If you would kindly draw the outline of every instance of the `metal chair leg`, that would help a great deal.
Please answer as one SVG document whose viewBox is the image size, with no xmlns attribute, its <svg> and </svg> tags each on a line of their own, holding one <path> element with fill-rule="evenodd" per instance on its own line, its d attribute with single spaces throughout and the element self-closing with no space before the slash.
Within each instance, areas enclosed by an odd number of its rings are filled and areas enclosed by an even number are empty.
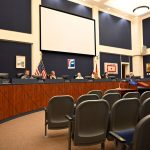
<svg viewBox="0 0 150 150">
<path fill-rule="evenodd" d="M 102 142 L 101 145 L 101 150 L 105 150 L 105 142 Z"/>
<path fill-rule="evenodd" d="M 47 136 L 47 124 L 45 122 L 45 136 Z"/>
<path fill-rule="evenodd" d="M 68 150 L 71 150 L 71 144 L 72 132 L 72 122 L 70 120 L 69 125 L 69 130 L 68 143 Z"/>
<path fill-rule="evenodd" d="M 47 108 L 45 108 L 45 136 L 47 136 Z"/>
</svg>

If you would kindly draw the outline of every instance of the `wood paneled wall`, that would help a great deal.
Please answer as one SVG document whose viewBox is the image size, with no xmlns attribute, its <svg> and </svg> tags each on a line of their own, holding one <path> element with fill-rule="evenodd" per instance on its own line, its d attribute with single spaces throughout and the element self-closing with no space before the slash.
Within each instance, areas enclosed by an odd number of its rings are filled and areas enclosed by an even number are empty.
<svg viewBox="0 0 150 150">
<path fill-rule="evenodd" d="M 46 106 L 47 106 L 49 100 L 52 96 L 59 95 L 70 95 L 74 97 L 75 101 L 80 95 L 85 94 L 89 91 L 92 90 L 103 90 L 103 91 L 114 88 L 118 88 L 119 82 L 87 82 L 85 83 L 65 83 L 45 84 L 32 84 L 12 85 L 0 85 L 0 120 L 3 120 L 16 115 L 27 112 L 35 110 L 37 110 Z M 129 88 L 129 87 L 128 83 L 124 83 L 120 86 L 122 86 L 122 88 Z"/>
</svg>

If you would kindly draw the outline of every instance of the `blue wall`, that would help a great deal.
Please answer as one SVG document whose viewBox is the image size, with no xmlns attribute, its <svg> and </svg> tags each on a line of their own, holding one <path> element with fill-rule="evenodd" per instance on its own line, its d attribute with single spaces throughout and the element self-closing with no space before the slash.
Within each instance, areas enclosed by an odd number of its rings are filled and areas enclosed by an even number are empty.
<svg viewBox="0 0 150 150">
<path fill-rule="evenodd" d="M 132 57 L 128 56 L 120 55 L 105 53 L 100 53 L 100 65 L 101 63 L 100 72 L 102 75 L 104 72 L 104 63 L 107 63 L 105 62 L 110 63 L 117 63 L 118 65 L 118 74 L 116 75 L 115 76 L 119 78 L 121 78 L 121 62 L 129 62 L 130 64 L 130 71 L 132 71 Z"/>
<path fill-rule="evenodd" d="M 149 48 L 150 48 L 150 17 L 143 20 L 143 44 Z"/>
<path fill-rule="evenodd" d="M 31 0 L 1 0 L 0 5 L 0 29 L 10 30 L 15 31 L 29 33 L 31 33 Z"/>
<path fill-rule="evenodd" d="M 14 42 L 4 41 L 0 41 L 0 72 L 8 72 L 10 75 L 10 77 L 15 77 L 16 75 L 16 73 L 24 72 L 25 69 L 17 69 L 16 66 L 16 55 L 23 56 L 27 57 L 26 58 L 26 68 L 30 70 L 31 70 L 31 45 L 29 44 L 18 43 Z"/>
<path fill-rule="evenodd" d="M 42 0 L 42 5 L 48 7 L 58 10 L 64 11 L 70 13 L 84 17 L 88 18 L 92 18 L 92 9 L 82 5 L 78 4 L 65 0 Z"/>
<path fill-rule="evenodd" d="M 99 31 L 100 39 L 99 43 L 102 45 L 104 45 L 114 47 L 122 48 L 127 49 L 131 49 L 131 22 L 127 20 L 111 15 L 103 12 L 99 12 Z"/>
<path fill-rule="evenodd" d="M 61 77 L 63 75 L 71 75 L 69 76 L 74 77 L 75 73 L 76 75 L 79 70 L 83 76 L 87 75 L 91 75 L 91 74 L 93 70 L 93 58 L 91 56 L 81 55 L 77 55 L 65 53 L 61 53 L 51 52 L 43 51 L 43 61 L 47 72 L 50 73 L 51 70 L 55 70 L 57 75 L 57 76 Z M 67 66 L 67 59 L 75 59 L 75 69 L 68 69 Z"/>
<path fill-rule="evenodd" d="M 9 30 L 14 31 L 27 33 L 31 33 L 31 0 L 2 0 L 0 4 L 0 29 Z M 16 69 L 16 55 L 26 56 L 26 69 L 27 67 L 30 71 L 31 69 L 31 46 L 30 44 L 26 44 L 14 42 L 6 41 L 0 41 L 0 72 L 8 72 L 10 75 L 10 77 L 15 77 L 16 75 L 16 73 L 23 72 L 24 72 L 24 69 Z"/>
</svg>

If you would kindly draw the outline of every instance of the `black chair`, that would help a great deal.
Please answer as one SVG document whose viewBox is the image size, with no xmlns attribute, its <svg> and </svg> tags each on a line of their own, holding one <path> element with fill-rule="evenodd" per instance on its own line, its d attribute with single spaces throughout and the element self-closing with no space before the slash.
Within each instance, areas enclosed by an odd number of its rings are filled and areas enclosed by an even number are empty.
<svg viewBox="0 0 150 150">
<path fill-rule="evenodd" d="M 140 119 L 148 115 L 150 115 L 150 98 L 146 99 L 141 105 L 140 112 Z"/>
<path fill-rule="evenodd" d="M 132 142 L 132 144 L 128 144 L 127 146 L 126 142 L 127 141 L 123 138 L 119 136 L 116 137 L 117 140 L 119 140 L 117 141 L 123 145 L 121 146 L 120 150 L 150 150 L 150 140 L 149 142 L 150 136 L 150 115 L 149 115 L 140 120 L 138 124 L 136 126 L 133 137 Z"/>
<path fill-rule="evenodd" d="M 111 109 L 113 104 L 117 101 L 121 99 L 121 95 L 118 93 L 108 93 L 104 95 L 103 95 L 102 99 L 106 100 L 109 104 L 110 105 L 110 109 Z"/>
<path fill-rule="evenodd" d="M 67 128 L 68 126 L 68 121 L 65 117 L 65 115 L 68 115 L 73 116 L 74 110 L 74 102 L 72 97 L 68 95 L 63 95 L 61 96 L 55 96 L 53 97 L 49 100 L 47 108 L 45 108 L 45 137 L 47 134 L 47 127 L 48 125 L 48 129 L 57 129 L 55 130 L 60 129 Z"/>
<path fill-rule="evenodd" d="M 128 92 L 124 94 L 122 98 L 136 98 L 140 99 L 140 93 L 136 91 L 134 92 Z"/>
<path fill-rule="evenodd" d="M 104 95 L 108 93 L 119 93 L 117 89 L 108 89 L 110 90 L 106 90 L 104 93 Z"/>
<path fill-rule="evenodd" d="M 99 99 L 98 95 L 94 94 L 85 94 L 83 95 L 82 95 L 77 99 L 76 106 L 80 104 L 82 102 L 88 100 L 95 100 Z"/>
<path fill-rule="evenodd" d="M 92 90 L 87 93 L 89 94 L 95 94 L 99 96 L 99 99 L 101 99 L 103 95 L 103 92 L 100 90 Z"/>
<path fill-rule="evenodd" d="M 150 150 L 150 140 L 149 142 L 150 136 L 150 115 L 149 115 L 145 117 L 141 120 L 140 121 L 137 125 L 135 131 L 133 139 L 133 144 L 132 148 L 133 146 L 132 150 Z"/>
<path fill-rule="evenodd" d="M 9 74 L 10 73 L 0 73 L 0 84 L 4 84 L 7 83 L 5 84 L 10 83 Z"/>
<path fill-rule="evenodd" d="M 111 110 L 110 121 L 110 128 L 109 135 L 118 140 L 117 138 L 120 137 L 121 140 L 125 142 L 125 140 L 128 146 L 131 143 L 135 129 L 137 123 L 139 118 L 139 113 L 140 103 L 138 99 L 136 98 L 126 98 L 124 99 L 118 100 L 118 101 L 114 103 Z"/>
<path fill-rule="evenodd" d="M 16 78 L 20 78 L 25 74 L 23 73 L 17 73 L 16 76 Z"/>
<path fill-rule="evenodd" d="M 101 150 L 104 150 L 105 148 L 105 142 L 108 124 L 109 116 L 109 106 L 107 102 L 103 100 L 88 100 L 79 104 L 76 109 L 76 113 L 74 118 L 69 117 L 71 116 L 66 116 L 70 122 L 69 130 L 68 149 L 69 150 L 71 150 L 71 139 L 74 141 L 74 145 L 77 146 L 92 145 L 96 144 L 101 143 Z"/>
<path fill-rule="evenodd" d="M 142 103 L 148 98 L 150 98 L 150 91 L 146 91 L 143 93 L 142 94 L 140 98 L 140 102 Z"/>
</svg>

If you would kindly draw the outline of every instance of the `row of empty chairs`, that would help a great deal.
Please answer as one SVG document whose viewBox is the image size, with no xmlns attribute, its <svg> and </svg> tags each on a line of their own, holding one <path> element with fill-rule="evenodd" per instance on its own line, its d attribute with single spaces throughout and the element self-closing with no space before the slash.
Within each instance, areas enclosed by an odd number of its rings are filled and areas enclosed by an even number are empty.
<svg viewBox="0 0 150 150">
<path fill-rule="evenodd" d="M 112 108 L 110 118 L 110 125 L 109 134 L 117 141 L 116 143 L 122 143 L 121 147 L 119 147 L 119 149 L 124 150 L 149 150 L 150 148 L 150 143 L 148 139 L 150 138 L 150 114 L 150 110 L 149 113 L 144 118 L 144 114 L 142 118 L 143 119 L 139 119 L 139 115 L 140 103 L 138 99 L 136 98 L 126 98 L 126 99 L 115 102 Z M 121 146 L 119 144 L 116 145 L 119 146 L 117 145 Z"/>
<path fill-rule="evenodd" d="M 101 143 L 101 149 L 105 149 L 104 143 L 106 138 L 108 135 L 107 131 L 109 131 L 109 135 L 110 135 L 114 138 L 119 137 L 115 135 L 123 136 L 122 141 L 127 140 L 127 144 L 131 144 L 128 142 L 132 139 L 134 131 L 139 119 L 139 109 L 140 113 L 142 119 L 145 115 L 150 114 L 150 109 L 147 107 L 150 106 L 150 99 L 145 100 L 140 107 L 140 101 L 136 98 L 125 98 L 117 101 L 112 104 L 111 114 L 110 111 L 110 107 L 107 101 L 101 99 L 96 95 L 92 93 L 91 100 L 88 99 L 88 94 L 79 98 L 84 97 L 84 100 L 79 103 L 77 103 L 74 116 L 74 100 L 71 96 L 65 95 L 67 96 L 56 96 L 51 99 L 45 112 L 45 135 L 47 135 L 47 125 L 49 129 L 60 129 L 68 127 L 68 120 L 70 121 L 69 128 L 69 136 L 68 149 L 71 150 L 71 139 L 72 137 L 75 145 L 83 145 Z M 146 114 L 142 109 L 145 103 L 146 109 Z M 117 92 L 112 94 L 118 94 Z M 95 96 L 96 99 L 92 98 Z M 110 115 L 110 121 L 109 118 L 109 113 Z"/>
<path fill-rule="evenodd" d="M 140 95 L 141 94 L 137 91 L 132 91 L 134 92 L 128 92 L 123 95 L 122 98 L 134 98 L 135 97 L 139 99 L 141 104 L 142 103 L 147 99 L 150 98 L 150 91 L 146 91 Z M 107 97 L 110 97 L 110 94 L 114 95 L 113 94 L 114 92 L 116 94 L 117 93 L 119 97 L 119 93 L 120 94 L 117 89 L 111 89 L 109 90 L 108 90 L 103 93 L 103 91 L 99 90 L 92 90 L 87 93 L 90 94 L 95 94 L 99 96 L 99 99 L 102 99 L 100 98 L 105 99 L 106 98 L 107 100 Z M 108 95 L 109 95 L 109 96 L 105 96 Z M 121 99 L 121 94 L 120 97 Z M 112 96 L 114 97 L 116 96 Z"/>
</svg>

